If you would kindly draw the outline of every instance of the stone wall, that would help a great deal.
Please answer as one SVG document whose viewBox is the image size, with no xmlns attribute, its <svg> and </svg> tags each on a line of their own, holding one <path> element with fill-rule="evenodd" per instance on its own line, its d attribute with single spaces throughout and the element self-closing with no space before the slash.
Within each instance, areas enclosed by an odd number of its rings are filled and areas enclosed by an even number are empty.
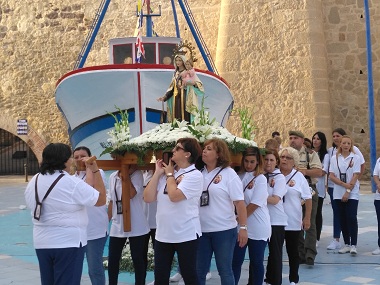
<svg viewBox="0 0 380 285">
<path fill-rule="evenodd" d="M 365 18 L 362 0 L 264 0 L 250 1 L 228 0 L 188 0 L 198 25 L 216 63 L 220 75 L 228 81 L 235 97 L 235 107 L 248 106 L 253 112 L 253 117 L 257 125 L 256 140 L 261 146 L 273 130 L 279 130 L 285 139 L 288 129 L 301 129 L 309 138 L 317 130 L 325 131 L 328 137 L 334 127 L 343 127 L 352 135 L 368 159 L 369 145 L 365 32 Z M 18 118 L 27 118 L 35 136 L 33 140 L 46 143 L 58 141 L 68 142 L 66 123 L 55 105 L 54 92 L 57 80 L 72 69 L 91 24 L 100 1 L 78 0 L 63 1 L 13 0 L 0 0 L 0 103 L 0 114 L 15 124 Z M 132 36 L 136 22 L 135 6 L 124 0 L 112 0 L 104 21 L 85 66 L 108 64 L 108 39 L 116 37 Z M 371 9 L 374 81 L 375 98 L 380 96 L 378 59 L 380 55 L 380 2 L 372 0 L 370 4 Z M 159 35 L 175 36 L 170 4 L 166 3 L 162 7 L 162 17 L 153 19 Z M 180 11 L 177 6 L 182 37 L 191 40 L 191 34 Z M 228 127 L 233 134 L 240 135 L 240 123 L 237 116 L 232 116 Z M 375 110 L 379 108 L 380 100 L 376 99 Z M 22 139 L 32 144 L 30 136 Z M 5 128 L 5 124 L 1 119 L 0 128 Z M 198 64 L 196 68 L 205 68 L 204 64 Z M 376 118 L 378 132 L 380 120 Z M 159 9 L 153 5 L 155 12 Z"/>
</svg>

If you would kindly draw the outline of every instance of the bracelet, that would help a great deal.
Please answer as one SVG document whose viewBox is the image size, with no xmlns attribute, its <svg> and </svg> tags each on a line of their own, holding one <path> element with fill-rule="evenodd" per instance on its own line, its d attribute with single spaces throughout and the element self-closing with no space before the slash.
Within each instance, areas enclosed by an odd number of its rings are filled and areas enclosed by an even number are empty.
<svg viewBox="0 0 380 285">
<path fill-rule="evenodd" d="M 174 175 L 173 174 L 169 174 L 169 176 L 168 174 L 166 180 L 171 177 L 175 178 L 174 177 Z"/>
<path fill-rule="evenodd" d="M 92 173 L 96 173 L 99 172 L 99 169 L 95 171 L 92 171 Z"/>
</svg>

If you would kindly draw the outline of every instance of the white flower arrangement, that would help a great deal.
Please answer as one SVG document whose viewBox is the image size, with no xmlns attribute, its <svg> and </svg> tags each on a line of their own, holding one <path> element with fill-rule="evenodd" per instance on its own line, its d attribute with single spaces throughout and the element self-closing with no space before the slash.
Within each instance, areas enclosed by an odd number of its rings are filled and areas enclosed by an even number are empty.
<svg viewBox="0 0 380 285">
<path fill-rule="evenodd" d="M 238 113 L 239 114 L 242 126 L 242 137 L 249 140 L 253 140 L 254 138 L 254 132 L 257 128 L 254 124 L 252 117 L 252 112 L 247 108 L 246 107 L 236 110 Z"/>
<path fill-rule="evenodd" d="M 179 138 L 196 138 L 202 145 L 207 139 L 216 138 L 224 140 L 227 144 L 230 150 L 234 153 L 239 153 L 243 151 L 248 147 L 257 146 L 255 142 L 251 140 L 234 136 L 228 130 L 221 126 L 214 119 L 210 120 L 209 116 L 209 112 L 204 109 L 202 101 L 202 107 L 200 110 L 196 109 L 193 122 L 181 121 L 175 120 L 171 123 L 163 123 L 135 138 L 130 138 L 128 132 L 124 130 L 126 123 L 120 121 L 119 125 L 115 124 L 115 130 L 109 132 L 111 139 L 107 140 L 113 145 L 105 149 L 102 154 L 107 153 L 113 153 L 119 155 L 123 155 L 127 152 L 132 152 L 138 155 L 140 159 L 145 155 L 148 150 L 168 150 L 173 148 Z M 122 116 L 122 120 L 126 118 Z"/>
<path fill-rule="evenodd" d="M 129 244 L 127 243 L 126 243 L 122 251 L 121 258 L 119 266 L 120 271 L 126 271 L 132 273 L 135 271 L 134 268 Z M 153 271 L 154 269 L 154 250 L 151 243 L 149 243 L 147 258 L 148 263 L 147 264 L 147 271 Z M 104 268 L 108 268 L 108 260 L 104 260 L 103 263 Z M 176 264 L 176 260 L 174 260 L 173 263 Z"/>
</svg>

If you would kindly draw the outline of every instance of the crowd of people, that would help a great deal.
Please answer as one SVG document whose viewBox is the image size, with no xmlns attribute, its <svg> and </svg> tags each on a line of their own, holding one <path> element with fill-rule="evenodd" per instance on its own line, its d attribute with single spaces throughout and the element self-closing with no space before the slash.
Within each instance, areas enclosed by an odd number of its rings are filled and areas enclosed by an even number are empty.
<svg viewBox="0 0 380 285">
<path fill-rule="evenodd" d="M 129 169 L 131 231 L 125 233 L 123 225 L 122 178 L 120 171 L 112 173 L 107 184 L 104 173 L 98 166 L 87 147 L 81 146 L 72 151 L 68 145 L 57 143 L 48 145 L 43 152 L 40 172 L 29 183 L 25 192 L 25 200 L 32 213 L 34 243 L 39 263 L 42 284 L 80 284 L 84 257 L 86 255 L 92 284 L 107 284 L 103 263 L 103 248 L 109 237 L 108 280 L 109 285 L 118 284 L 119 266 L 123 248 L 129 245 L 135 273 L 135 284 L 142 285 L 146 283 L 147 257 L 149 238 L 153 240 L 154 254 L 154 281 L 150 284 L 163 285 L 180 280 L 189 285 L 204 285 L 210 277 L 211 260 L 214 256 L 221 285 L 239 284 L 242 265 L 248 250 L 249 262 L 249 284 L 257 285 L 268 284 L 277 285 L 282 283 L 284 243 L 289 262 L 289 281 L 291 285 L 298 284 L 300 277 L 298 273 L 300 264 L 314 265 L 323 225 L 323 215 L 322 208 L 325 197 L 329 193 L 333 214 L 333 238 L 327 249 L 354 255 L 358 253 L 358 221 L 357 216 L 361 175 L 363 174 L 365 162 L 363 155 L 343 129 L 337 128 L 332 132 L 333 146 L 328 149 L 326 134 L 317 131 L 308 142 L 301 131 L 288 131 L 289 146 L 283 147 L 279 132 L 274 132 L 263 148 L 249 147 L 242 154 L 241 164 L 232 169 L 229 150 L 226 143 L 219 139 L 210 139 L 201 146 L 197 140 L 190 138 L 178 139 L 169 161 L 156 160 L 155 170 L 142 172 L 132 165 Z M 380 229 L 380 157 L 373 171 L 374 180 L 377 187 L 374 203 Z M 175 255 L 178 262 L 178 272 L 170 278 Z M 371 254 L 380 255 L 380 234 L 379 230 L 378 247 Z M 269 253 L 266 268 L 263 260 L 266 247 Z M 70 169 L 73 164 L 77 167 L 74 175 Z M 343 243 L 339 240 L 342 233 Z"/>
</svg>

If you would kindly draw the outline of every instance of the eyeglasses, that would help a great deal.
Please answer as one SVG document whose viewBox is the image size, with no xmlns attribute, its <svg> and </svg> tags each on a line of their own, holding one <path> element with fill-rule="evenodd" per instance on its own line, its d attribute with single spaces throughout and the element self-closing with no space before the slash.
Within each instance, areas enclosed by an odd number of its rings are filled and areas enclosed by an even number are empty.
<svg viewBox="0 0 380 285">
<path fill-rule="evenodd" d="M 185 151 L 185 150 L 182 146 L 178 145 L 177 144 L 174 148 L 174 151 L 177 151 L 181 149 L 181 150 Z"/>
<path fill-rule="evenodd" d="M 285 156 L 280 156 L 280 159 L 293 160 L 293 157 L 287 156 L 283 155 Z"/>
</svg>

